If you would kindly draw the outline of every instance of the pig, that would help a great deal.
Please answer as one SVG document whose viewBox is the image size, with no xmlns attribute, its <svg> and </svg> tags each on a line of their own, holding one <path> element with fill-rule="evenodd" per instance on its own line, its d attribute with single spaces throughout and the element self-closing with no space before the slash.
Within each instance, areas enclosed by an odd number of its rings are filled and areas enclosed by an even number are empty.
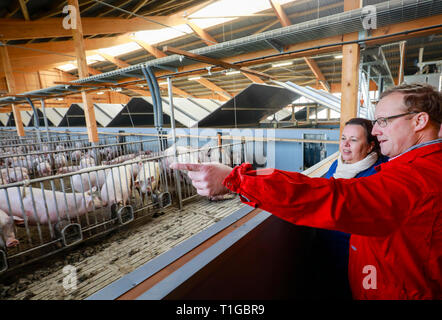
<svg viewBox="0 0 442 320">
<path fill-rule="evenodd" d="M 81 169 L 80 166 L 65 166 L 57 169 L 57 174 L 63 174 L 73 172 L 79 171 Z"/>
<path fill-rule="evenodd" d="M 128 201 L 131 194 L 132 179 L 135 179 L 138 174 L 139 166 L 135 163 L 132 165 L 124 165 L 112 168 L 112 170 L 107 174 L 105 182 L 101 190 L 101 198 L 103 206 L 110 205 L 115 203 L 122 204 L 126 204 Z"/>
<path fill-rule="evenodd" d="M 124 162 L 135 158 L 136 156 L 136 154 L 127 154 L 129 155 L 125 155 L 121 156 L 109 161 L 102 161 L 102 164 L 112 165 L 113 164 L 123 163 Z"/>
<path fill-rule="evenodd" d="M 19 243 L 15 236 L 14 227 L 13 225 L 14 221 L 18 221 L 18 223 L 22 223 L 23 221 L 22 219 L 14 216 L 10 217 L 7 213 L 0 209 L 0 236 L 8 248 L 17 246 Z"/>
<path fill-rule="evenodd" d="M 61 167 L 66 166 L 67 162 L 67 159 L 65 155 L 63 154 L 56 154 L 55 156 L 54 154 L 54 159 L 55 167 L 57 168 Z"/>
<path fill-rule="evenodd" d="M 77 214 L 80 216 L 93 210 L 95 204 L 95 208 L 100 207 L 100 200 L 91 194 L 95 191 L 84 193 L 66 193 L 66 203 L 65 200 L 65 195 L 63 192 L 48 190 L 41 190 L 40 188 L 20 187 L 7 188 L 8 191 L 0 190 L 0 209 L 9 213 L 8 203 L 6 197 L 6 191 L 9 198 L 9 202 L 11 207 L 11 214 L 25 220 L 24 213 L 29 225 L 36 225 L 37 223 L 46 224 L 49 220 L 52 224 L 58 222 L 57 207 L 61 219 L 74 218 Z M 20 195 L 23 203 L 24 212 L 22 211 Z M 35 213 L 32 199 L 34 199 L 35 207 Z"/>
<path fill-rule="evenodd" d="M 2 179 L 5 183 L 11 183 L 25 180 L 30 178 L 29 177 L 27 168 L 23 167 L 16 167 L 12 168 L 5 168 L 1 169 L 1 173 Z"/>
<path fill-rule="evenodd" d="M 96 165 L 94 158 L 93 158 L 89 156 L 85 156 L 81 158 L 79 166 L 80 166 L 80 169 L 82 169 L 94 166 Z"/>
<path fill-rule="evenodd" d="M 70 159 L 73 161 L 80 161 L 83 155 L 83 152 L 79 150 L 77 150 L 73 151 L 70 155 Z"/>
<path fill-rule="evenodd" d="M 52 174 L 51 166 L 48 161 L 45 161 L 37 164 L 35 169 L 38 175 L 38 176 L 43 177 L 48 176 Z"/>
<path fill-rule="evenodd" d="M 103 166 L 95 166 L 87 168 L 77 171 L 80 173 L 85 171 L 89 171 L 91 169 L 96 169 L 96 171 L 85 173 L 79 174 L 72 176 L 72 188 L 77 192 L 82 192 L 89 191 L 92 187 L 96 187 L 100 190 L 104 183 L 105 183 L 107 174 L 112 170 Z M 91 185 L 89 185 L 89 178 L 90 182 Z"/>
<path fill-rule="evenodd" d="M 112 147 L 107 147 L 103 149 L 98 150 L 101 156 L 101 158 L 105 161 L 109 161 L 115 158 L 117 154 L 117 151 L 111 148 Z"/>
<path fill-rule="evenodd" d="M 154 161 L 145 161 L 138 163 L 139 168 L 138 175 L 135 181 L 135 185 L 141 192 L 144 196 L 146 193 L 150 193 L 155 190 L 156 190 L 160 181 L 160 166 L 158 162 Z"/>
<path fill-rule="evenodd" d="M 14 156 L 16 157 L 9 158 L 8 161 L 8 165 L 12 167 L 24 167 L 28 169 L 32 169 L 33 164 L 33 160 L 31 156 L 26 157 L 24 156 Z"/>
<path fill-rule="evenodd" d="M 63 151 L 65 148 L 65 146 L 63 145 L 57 145 L 56 147 L 56 151 Z"/>
</svg>

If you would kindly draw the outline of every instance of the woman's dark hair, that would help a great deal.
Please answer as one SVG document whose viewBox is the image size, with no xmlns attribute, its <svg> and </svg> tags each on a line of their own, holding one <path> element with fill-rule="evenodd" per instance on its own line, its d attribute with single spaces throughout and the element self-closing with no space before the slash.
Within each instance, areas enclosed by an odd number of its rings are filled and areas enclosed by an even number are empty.
<svg viewBox="0 0 442 320">
<path fill-rule="evenodd" d="M 381 155 L 379 142 L 375 136 L 371 134 L 373 127 L 373 125 L 371 121 L 366 119 L 360 118 L 352 118 L 345 123 L 345 125 L 359 125 L 363 127 L 365 131 L 368 145 L 369 144 L 370 146 L 372 142 L 374 142 L 374 146 L 372 151 L 376 152 L 379 156 Z"/>
</svg>

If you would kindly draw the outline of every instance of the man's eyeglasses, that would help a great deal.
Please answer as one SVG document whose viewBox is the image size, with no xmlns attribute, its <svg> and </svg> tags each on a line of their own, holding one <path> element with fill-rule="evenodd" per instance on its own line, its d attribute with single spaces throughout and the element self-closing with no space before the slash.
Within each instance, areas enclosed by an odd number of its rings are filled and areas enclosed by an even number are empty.
<svg viewBox="0 0 442 320">
<path fill-rule="evenodd" d="M 374 126 L 377 122 L 379 126 L 383 128 L 387 126 L 389 118 L 390 119 L 398 118 L 400 117 L 411 114 L 415 114 L 419 112 L 408 112 L 406 113 L 405 113 L 388 117 L 381 117 L 375 120 L 371 120 L 373 125 Z"/>
</svg>

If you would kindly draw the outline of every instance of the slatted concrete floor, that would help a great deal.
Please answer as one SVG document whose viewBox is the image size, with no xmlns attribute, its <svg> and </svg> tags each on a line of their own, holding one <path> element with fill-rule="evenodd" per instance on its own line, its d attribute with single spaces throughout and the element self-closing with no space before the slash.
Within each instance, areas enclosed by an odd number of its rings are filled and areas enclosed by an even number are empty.
<svg viewBox="0 0 442 320">
<path fill-rule="evenodd" d="M 174 207 L 165 208 L 163 214 L 155 218 L 151 218 L 144 223 L 133 228 L 127 228 L 105 238 L 98 243 L 73 250 L 56 259 L 52 259 L 49 266 L 44 266 L 23 275 L 14 283 L 7 286 L 0 284 L 0 299 L 24 299 L 41 300 L 84 299 L 99 290 L 139 267 L 158 255 L 167 251 L 193 235 L 207 228 L 245 205 L 237 198 L 212 203 L 205 198 L 199 198 L 187 203 L 182 211 Z M 76 270 L 76 289 L 64 289 L 63 280 L 67 275 L 62 271 L 66 265 L 72 266 L 70 275 L 74 275 L 71 271 Z"/>
</svg>

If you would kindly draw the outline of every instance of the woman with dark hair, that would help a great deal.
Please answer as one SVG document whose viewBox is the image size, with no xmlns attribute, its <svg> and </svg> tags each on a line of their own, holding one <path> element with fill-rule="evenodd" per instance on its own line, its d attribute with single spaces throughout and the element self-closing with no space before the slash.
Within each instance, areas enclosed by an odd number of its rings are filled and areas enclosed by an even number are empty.
<svg viewBox="0 0 442 320">
<path fill-rule="evenodd" d="M 372 121 L 361 118 L 353 118 L 345 123 L 340 141 L 338 159 L 333 162 L 324 178 L 347 179 L 365 177 L 376 173 L 375 167 L 384 162 L 388 161 L 387 157 L 381 155 L 379 143 L 376 137 L 371 134 L 373 126 Z M 316 268 L 315 273 L 317 284 L 315 287 L 328 288 L 332 288 L 332 290 L 324 290 L 323 293 L 330 292 L 331 296 L 322 298 L 347 299 L 351 299 L 351 292 L 348 279 L 348 268 L 349 246 L 350 234 L 337 231 L 322 229 L 317 229 L 314 247 Z"/>
<path fill-rule="evenodd" d="M 341 136 L 339 149 L 340 153 L 337 160 L 331 166 L 325 176 L 327 178 L 345 178 L 347 179 L 355 177 L 357 178 L 367 176 L 376 173 L 375 166 L 387 161 L 388 158 L 381 156 L 379 143 L 376 137 L 371 134 L 373 126 L 371 121 L 363 118 L 353 118 L 346 122 Z"/>
</svg>

